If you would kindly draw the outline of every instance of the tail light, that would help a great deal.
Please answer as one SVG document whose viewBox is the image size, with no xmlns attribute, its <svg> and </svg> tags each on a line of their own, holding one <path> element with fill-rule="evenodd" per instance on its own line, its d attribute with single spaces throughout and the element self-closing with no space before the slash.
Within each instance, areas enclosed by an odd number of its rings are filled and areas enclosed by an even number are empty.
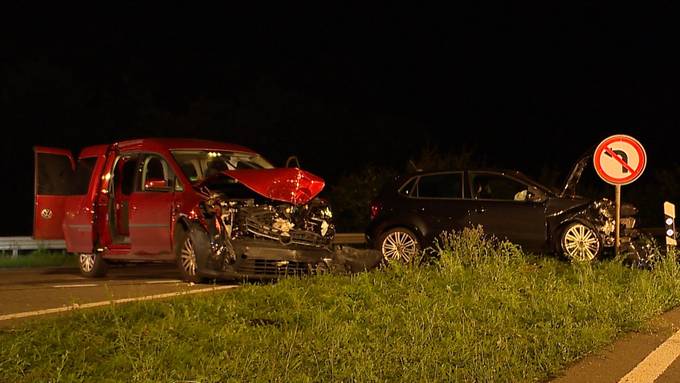
<svg viewBox="0 0 680 383">
<path fill-rule="evenodd" d="M 372 201 L 370 204 L 370 219 L 372 220 L 376 218 L 376 217 L 379 213 L 381 209 L 381 204 L 375 201 Z"/>
</svg>

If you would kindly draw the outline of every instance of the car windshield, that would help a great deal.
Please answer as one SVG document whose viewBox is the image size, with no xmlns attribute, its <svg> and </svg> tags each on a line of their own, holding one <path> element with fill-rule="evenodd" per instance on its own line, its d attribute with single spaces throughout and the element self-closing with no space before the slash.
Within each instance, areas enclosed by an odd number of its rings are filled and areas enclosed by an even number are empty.
<svg viewBox="0 0 680 383">
<path fill-rule="evenodd" d="M 172 150 L 172 154 L 186 176 L 192 183 L 201 181 L 211 176 L 226 170 L 257 169 L 270 169 L 274 166 L 258 154 L 252 153 L 225 151 L 195 150 Z"/>
</svg>

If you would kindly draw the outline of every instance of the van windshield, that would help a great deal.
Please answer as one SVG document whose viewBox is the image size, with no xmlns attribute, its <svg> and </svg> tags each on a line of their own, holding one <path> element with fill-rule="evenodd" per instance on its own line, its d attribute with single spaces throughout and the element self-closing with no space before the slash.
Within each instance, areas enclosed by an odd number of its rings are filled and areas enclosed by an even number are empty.
<svg viewBox="0 0 680 383">
<path fill-rule="evenodd" d="M 256 169 L 269 169 L 274 167 L 269 162 L 258 154 L 251 153 L 224 151 L 196 150 L 172 150 L 172 154 L 186 176 L 192 183 L 199 182 L 211 176 L 227 170 Z"/>
</svg>

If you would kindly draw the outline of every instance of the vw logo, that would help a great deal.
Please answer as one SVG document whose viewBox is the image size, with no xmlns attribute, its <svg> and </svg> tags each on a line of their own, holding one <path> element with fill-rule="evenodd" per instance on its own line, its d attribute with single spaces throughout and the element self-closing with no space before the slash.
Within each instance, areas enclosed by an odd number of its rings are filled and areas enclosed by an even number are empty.
<svg viewBox="0 0 680 383">
<path fill-rule="evenodd" d="M 47 208 L 41 210 L 41 217 L 44 219 L 51 219 L 53 216 L 53 212 L 51 209 Z"/>
</svg>

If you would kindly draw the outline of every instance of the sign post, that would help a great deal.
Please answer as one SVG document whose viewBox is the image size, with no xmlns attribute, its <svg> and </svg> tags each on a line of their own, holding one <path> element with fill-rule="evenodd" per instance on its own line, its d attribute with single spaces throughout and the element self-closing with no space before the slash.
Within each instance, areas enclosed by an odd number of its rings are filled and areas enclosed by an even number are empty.
<svg viewBox="0 0 680 383">
<path fill-rule="evenodd" d="M 620 212 L 621 186 L 632 183 L 641 175 L 646 166 L 647 159 L 645 150 L 639 142 L 634 138 L 630 136 L 619 134 L 608 137 L 597 146 L 593 158 L 594 167 L 597 173 L 604 181 L 615 186 L 615 203 L 616 207 L 615 222 L 615 246 L 616 254 L 618 257 L 620 244 Z"/>
<path fill-rule="evenodd" d="M 615 255 L 617 256 L 619 255 L 620 241 L 620 216 L 621 194 L 621 185 L 615 185 L 615 205 L 616 209 L 615 216 Z"/>
</svg>

